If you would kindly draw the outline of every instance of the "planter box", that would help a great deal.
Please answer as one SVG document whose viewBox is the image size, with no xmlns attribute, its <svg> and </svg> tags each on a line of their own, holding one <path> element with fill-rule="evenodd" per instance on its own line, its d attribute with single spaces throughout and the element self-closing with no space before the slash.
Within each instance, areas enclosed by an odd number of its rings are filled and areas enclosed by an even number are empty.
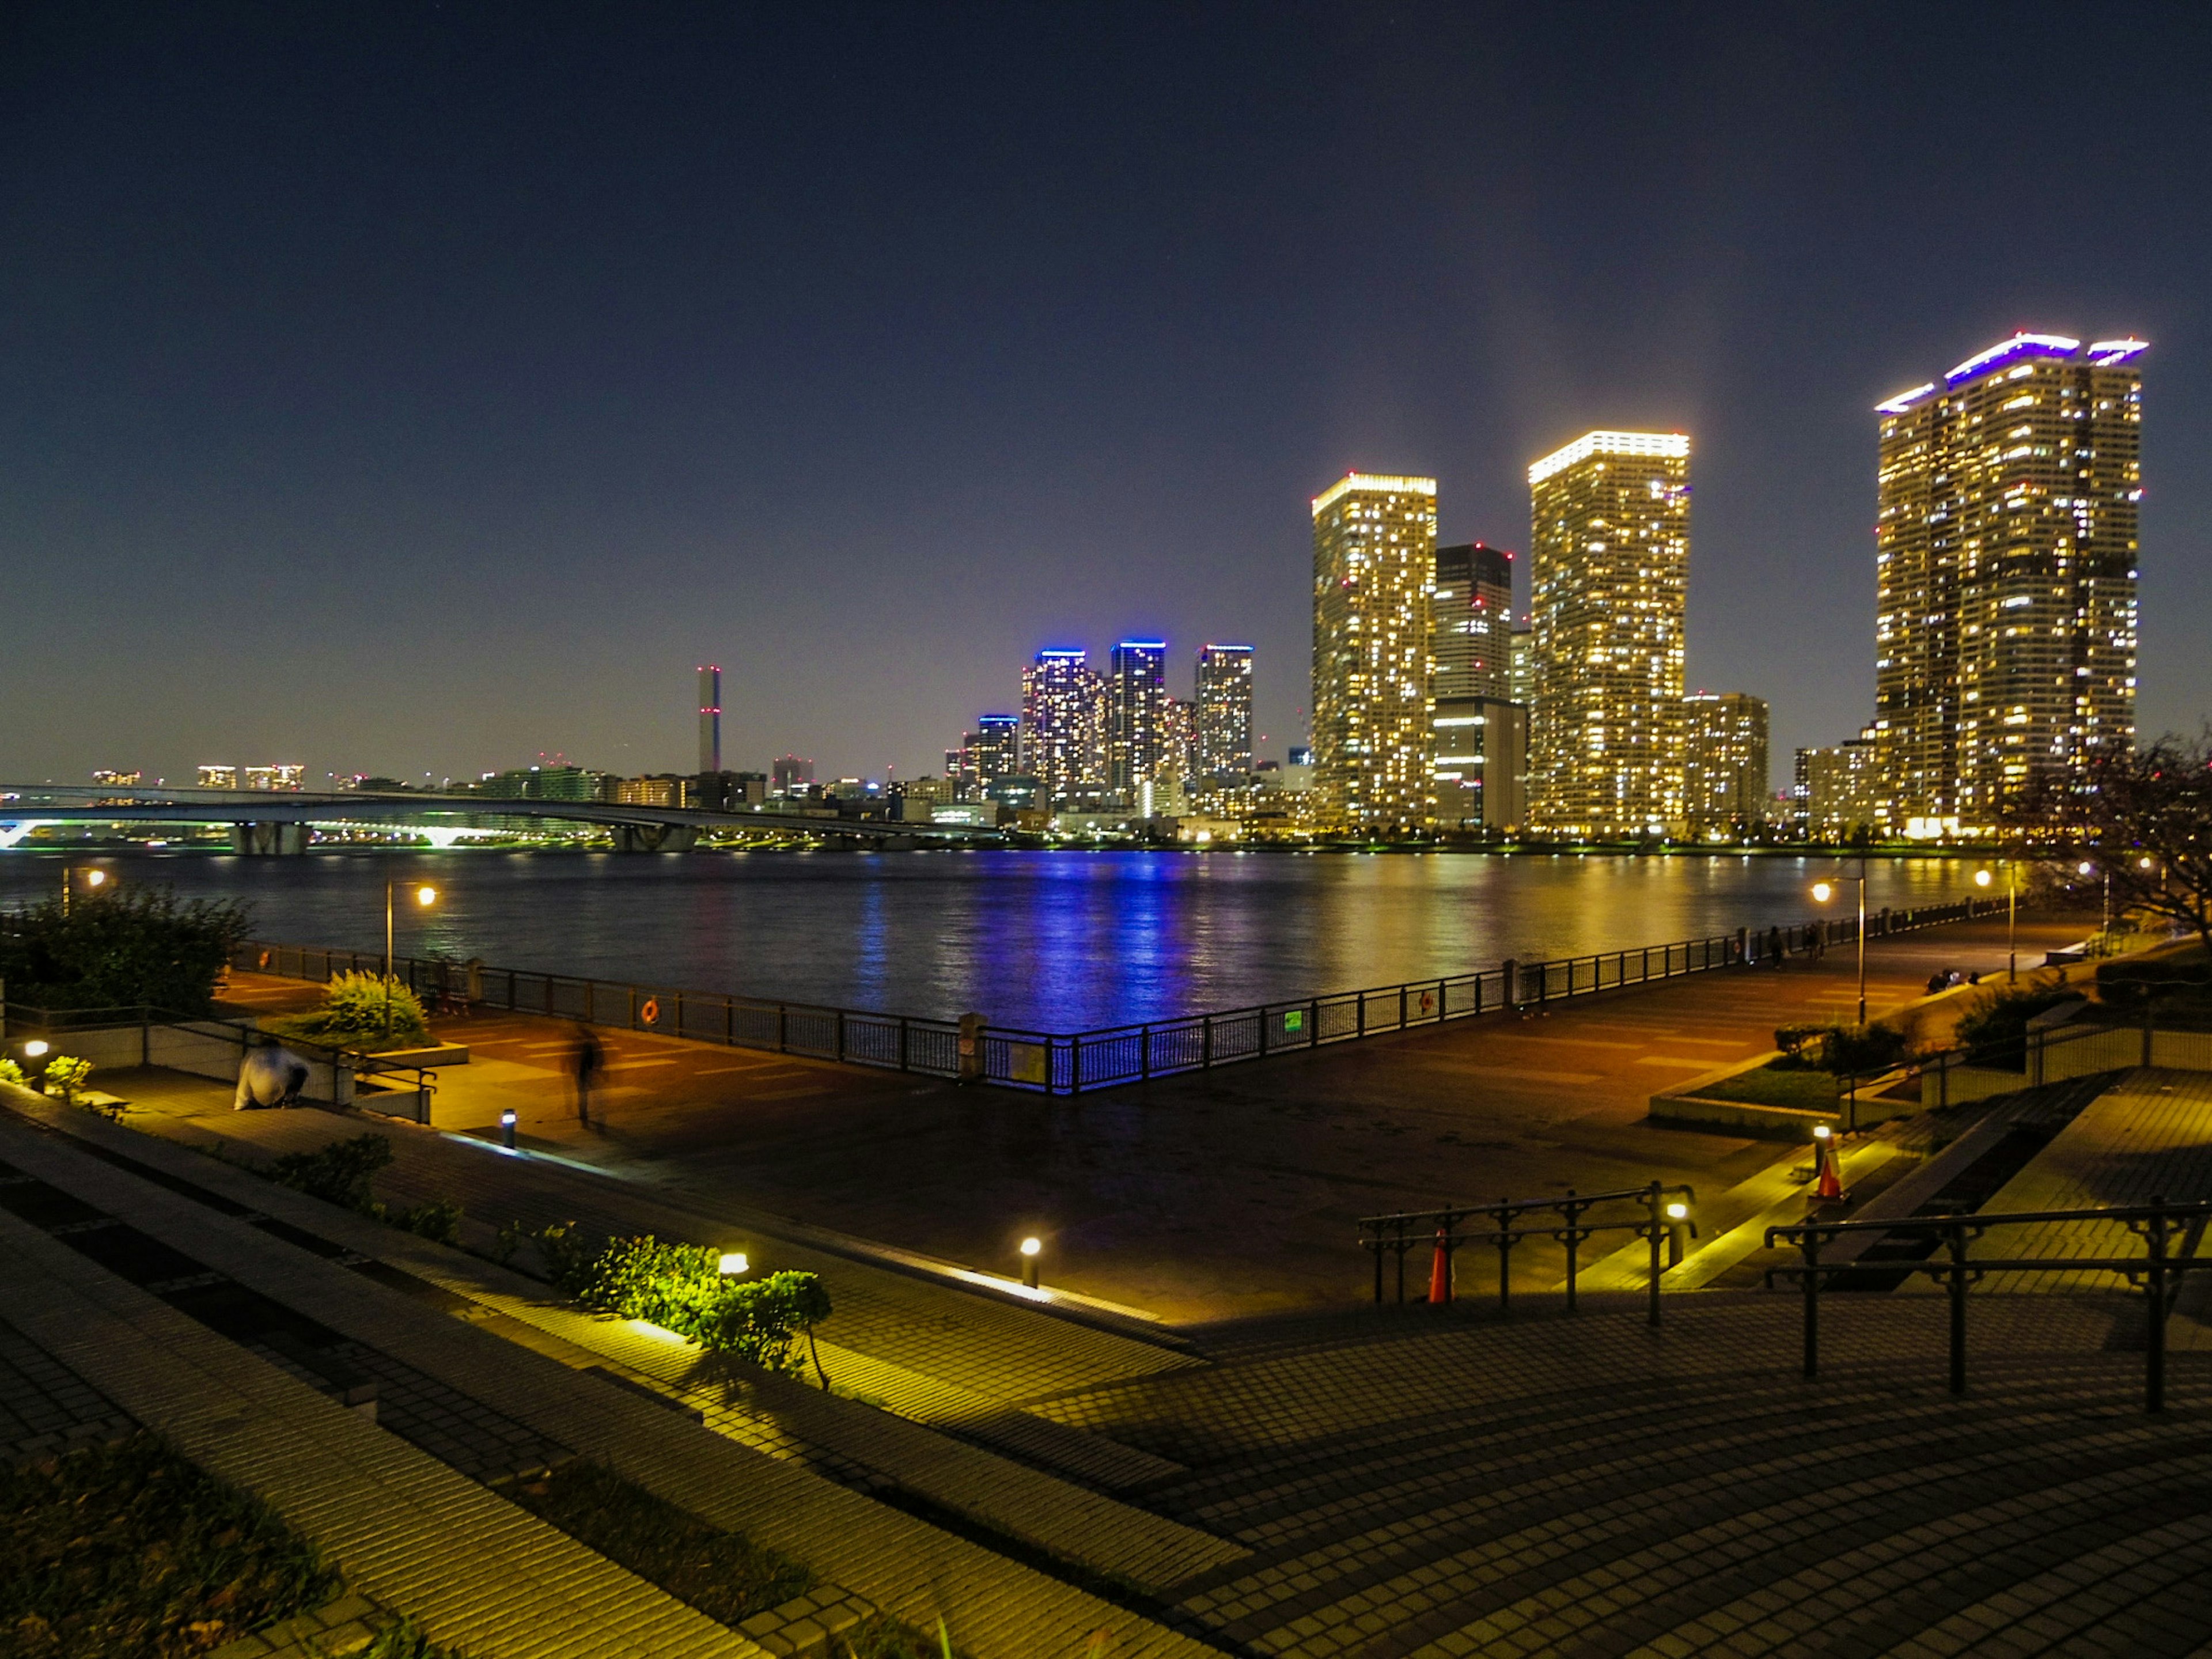
<svg viewBox="0 0 2212 1659">
<path fill-rule="evenodd" d="M 471 1052 L 465 1044 L 442 1042 L 416 1048 L 380 1051 L 368 1056 L 368 1065 L 363 1068 L 363 1074 L 368 1075 L 386 1066 L 431 1069 L 470 1064 Z"/>
<path fill-rule="evenodd" d="M 1809 1141 L 1814 1127 L 1824 1124 L 1838 1130 L 1853 1126 L 1854 1114 L 1847 1097 L 1826 1109 L 1715 1097 L 1705 1092 L 1719 1084 L 1762 1068 L 1781 1056 L 1778 1049 L 1705 1073 L 1676 1088 L 1650 1097 L 1650 1121 L 1700 1127 L 1726 1129 L 1758 1138 Z M 1870 1080 L 1857 1092 L 1855 1126 L 1862 1129 L 1894 1117 L 1915 1115 L 1923 1108 L 1917 1096 L 1895 1089 L 1909 1074 L 1902 1070 Z"/>
</svg>

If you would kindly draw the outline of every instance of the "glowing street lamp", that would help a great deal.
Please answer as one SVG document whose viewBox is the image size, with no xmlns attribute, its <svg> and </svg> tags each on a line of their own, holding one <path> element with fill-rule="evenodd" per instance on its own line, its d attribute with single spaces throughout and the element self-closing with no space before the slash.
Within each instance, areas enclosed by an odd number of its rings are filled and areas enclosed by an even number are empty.
<svg viewBox="0 0 2212 1659">
<path fill-rule="evenodd" d="M 1865 855 L 1859 857 L 1860 869 L 1856 878 L 1846 877 L 1842 879 L 1855 879 L 1857 884 L 1857 1025 L 1863 1028 L 1867 1020 L 1866 958 L 1867 915 L 1866 898 L 1867 868 Z M 1836 886 L 1826 880 L 1814 884 L 1811 894 L 1817 902 L 1825 904 L 1836 896 Z"/>
<path fill-rule="evenodd" d="M 386 939 L 384 967 L 385 1035 L 388 1039 L 392 1028 L 392 988 L 394 962 L 394 927 L 395 890 L 399 883 L 395 879 L 387 879 L 386 911 Z M 424 884 L 416 887 L 411 896 L 418 907 L 426 908 L 435 902 L 439 896 L 434 886 Z"/>
<path fill-rule="evenodd" d="M 2016 921 L 2017 906 L 2016 863 L 2008 859 L 2005 862 L 2008 891 L 2008 981 L 2017 981 Z M 1990 869 L 1983 868 L 1975 872 L 1974 881 L 1978 886 L 1987 888 L 1992 884 L 1993 876 Z"/>
<path fill-rule="evenodd" d="M 108 872 L 96 866 L 64 866 L 61 894 L 63 915 L 67 917 L 70 911 L 73 891 L 77 878 L 82 878 L 82 885 L 88 890 L 96 890 L 109 880 Z"/>
</svg>

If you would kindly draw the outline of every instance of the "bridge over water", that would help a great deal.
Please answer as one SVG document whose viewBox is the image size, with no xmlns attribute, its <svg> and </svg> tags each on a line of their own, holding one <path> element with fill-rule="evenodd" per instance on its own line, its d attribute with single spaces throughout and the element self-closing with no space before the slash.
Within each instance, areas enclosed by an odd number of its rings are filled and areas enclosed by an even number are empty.
<svg viewBox="0 0 2212 1659">
<path fill-rule="evenodd" d="M 600 802 L 419 793 L 273 792 L 194 788 L 39 785 L 0 785 L 0 848 L 16 845 L 34 829 L 49 824 L 167 824 L 228 827 L 237 851 L 254 854 L 304 854 L 316 828 L 414 831 L 439 845 L 510 829 L 517 817 L 605 829 L 619 852 L 690 851 L 704 834 L 810 839 L 832 844 L 891 846 L 998 842 L 998 831 L 977 826 L 893 822 L 761 811 L 723 811 Z"/>
</svg>

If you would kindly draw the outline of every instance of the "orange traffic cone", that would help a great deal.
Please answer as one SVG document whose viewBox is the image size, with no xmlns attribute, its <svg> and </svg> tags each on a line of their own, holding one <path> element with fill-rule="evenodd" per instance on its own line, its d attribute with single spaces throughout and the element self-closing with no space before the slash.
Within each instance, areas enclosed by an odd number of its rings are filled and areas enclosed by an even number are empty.
<svg viewBox="0 0 2212 1659">
<path fill-rule="evenodd" d="M 1436 1235 L 1428 1299 L 1432 1305 L 1441 1305 L 1451 1300 L 1450 1265 L 1444 1230 L 1440 1227 Z"/>
<path fill-rule="evenodd" d="M 1837 1152 L 1832 1138 L 1824 1136 L 1816 1144 L 1817 1177 L 1815 1196 L 1821 1200 L 1839 1200 L 1844 1196 L 1840 1183 Z"/>
</svg>

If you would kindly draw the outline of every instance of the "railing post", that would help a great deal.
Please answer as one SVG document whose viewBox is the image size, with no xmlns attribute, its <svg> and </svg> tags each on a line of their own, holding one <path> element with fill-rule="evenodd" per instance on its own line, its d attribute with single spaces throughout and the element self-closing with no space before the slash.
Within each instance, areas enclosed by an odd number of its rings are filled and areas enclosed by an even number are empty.
<svg viewBox="0 0 2212 1659">
<path fill-rule="evenodd" d="M 1661 1182 L 1656 1180 L 1650 1185 L 1646 1198 L 1649 1212 L 1650 1273 L 1648 1323 L 1656 1328 L 1661 1324 L 1661 1279 L 1662 1273 L 1662 1189 Z"/>
<path fill-rule="evenodd" d="M 2145 1230 L 2149 1264 L 2147 1278 L 2148 1309 L 2145 1404 L 2147 1413 L 2156 1413 L 2163 1411 L 2166 1364 L 2167 1300 L 2166 1291 L 2168 1224 L 2162 1195 L 2154 1195 L 2149 1203 L 2152 1212 Z"/>
<path fill-rule="evenodd" d="M 1571 1188 L 1567 1192 L 1564 1209 L 1567 1224 L 1565 1240 L 1567 1267 L 1565 1304 L 1567 1312 L 1571 1315 L 1577 1312 L 1579 1233 L 1577 1224 L 1582 1208 L 1575 1203 L 1576 1191 Z"/>
<path fill-rule="evenodd" d="M 1151 1029 L 1148 1023 L 1140 1027 L 1139 1036 L 1140 1049 L 1140 1078 L 1149 1082 L 1152 1074 L 1151 1063 Z"/>
<path fill-rule="evenodd" d="M 1317 1048 L 1319 1038 L 1318 998 L 1310 1001 L 1308 1025 L 1308 1047 Z"/>
<path fill-rule="evenodd" d="M 841 1063 L 846 1059 L 846 1020 L 845 1011 L 841 1008 L 836 1011 L 835 1024 L 836 1057 Z"/>
<path fill-rule="evenodd" d="M 1371 1243 L 1374 1262 L 1374 1304 L 1380 1306 L 1382 1300 L 1382 1239 L 1379 1224 Z"/>
<path fill-rule="evenodd" d="M 1357 1014 L 1356 1035 L 1363 1038 L 1366 1034 L 1366 1012 L 1365 1007 L 1366 994 L 1363 991 L 1355 994 Z"/>
<path fill-rule="evenodd" d="M 1501 1200 L 1501 1206 L 1496 1213 L 1498 1229 L 1496 1238 L 1498 1253 L 1498 1280 L 1500 1316 L 1510 1316 L 1510 1250 L 1517 1239 L 1510 1231 L 1511 1213 L 1508 1200 Z"/>
<path fill-rule="evenodd" d="M 1802 1279 L 1803 1298 L 1802 1352 L 1802 1376 L 1808 1381 L 1818 1378 L 1818 1316 L 1820 1268 L 1819 1263 L 1820 1237 L 1818 1227 L 1808 1224 L 1801 1233 L 1800 1243 L 1803 1260 Z"/>
<path fill-rule="evenodd" d="M 898 1068 L 902 1072 L 908 1071 L 908 1021 L 907 1017 L 900 1016 L 898 1022 Z"/>
<path fill-rule="evenodd" d="M 1447 981 L 1440 977 L 1437 986 L 1437 1022 L 1440 1024 L 1443 1022 L 1446 1017 L 1447 994 Z"/>
<path fill-rule="evenodd" d="M 1201 1015 L 1201 1069 L 1210 1068 L 1212 1060 L 1213 1031 L 1211 1014 Z"/>
<path fill-rule="evenodd" d="M 778 1003 L 776 1009 L 776 1047 L 779 1053 L 787 1052 L 787 1006 Z"/>
<path fill-rule="evenodd" d="M 1964 1224 L 1959 1224 L 1948 1230 L 1950 1252 L 1949 1388 L 1954 1395 L 1963 1395 L 1966 1389 L 1966 1236 Z"/>
</svg>

